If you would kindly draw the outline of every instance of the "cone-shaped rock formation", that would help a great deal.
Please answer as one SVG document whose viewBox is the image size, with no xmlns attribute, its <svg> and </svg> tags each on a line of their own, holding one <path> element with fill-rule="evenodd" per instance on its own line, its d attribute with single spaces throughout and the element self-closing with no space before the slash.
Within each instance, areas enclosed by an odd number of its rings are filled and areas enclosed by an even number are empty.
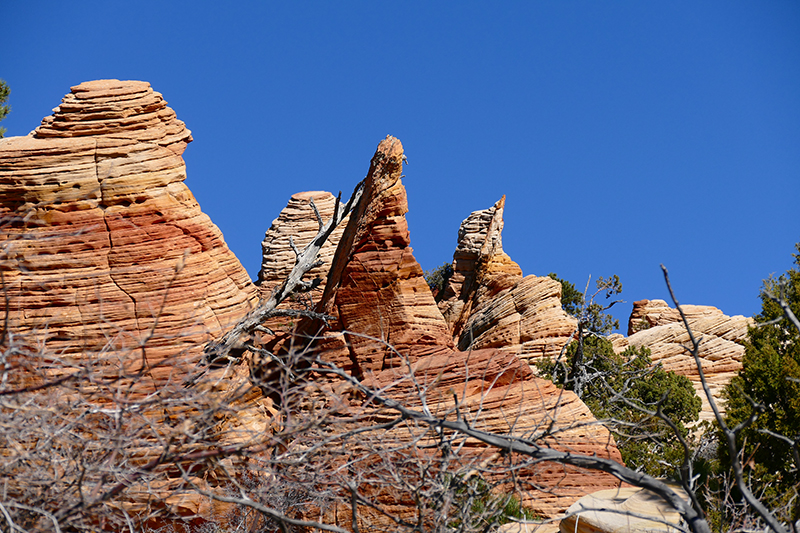
<svg viewBox="0 0 800 533">
<path fill-rule="evenodd" d="M 403 161 L 401 141 L 388 136 L 378 147 L 366 179 L 364 192 L 358 208 L 352 213 L 334 257 L 323 297 L 317 309 L 337 317 L 337 322 L 319 338 L 317 348 L 325 360 L 332 361 L 408 407 L 438 413 L 454 412 L 455 407 L 468 415 L 472 426 L 504 434 L 531 434 L 551 424 L 556 435 L 543 441 L 555 448 L 620 460 L 619 453 L 605 427 L 597 424 L 588 409 L 572 392 L 559 390 L 550 382 L 536 378 L 526 363 L 514 355 L 492 349 L 463 352 L 453 349 L 452 335 L 424 279 L 422 269 L 413 257 L 405 215 L 408 209 L 405 191 L 400 179 Z M 562 511 L 580 496 L 619 483 L 609 475 L 576 470 L 556 464 L 541 464 L 520 469 L 523 503 L 548 517 Z M 487 265 L 498 265 L 503 268 L 487 268 L 484 285 L 476 285 L 482 291 L 506 291 L 522 275 L 514 262 L 490 260 L 503 255 L 498 233 L 493 229 L 484 234 L 497 236 L 495 248 L 486 248 Z M 502 460 L 496 450 L 471 441 L 464 453 L 486 464 Z M 392 432 L 382 438 L 390 443 Z M 301 331 L 311 331 L 307 323 Z M 484 248 L 485 236 L 479 244 Z"/>
<path fill-rule="evenodd" d="M 78 84 L 30 136 L 0 139 L 0 217 L 3 227 L 0 256 L 8 305 L 3 307 L 2 316 L 17 333 L 30 333 L 49 350 L 63 354 L 121 354 L 146 349 L 146 364 L 153 365 L 177 355 L 199 356 L 203 344 L 237 320 L 254 301 L 255 291 L 239 261 L 227 247 L 218 229 L 204 213 L 185 184 L 186 168 L 181 155 L 192 135 L 148 82 L 103 80 Z M 169 374 L 167 366 L 157 372 Z"/>
</svg>

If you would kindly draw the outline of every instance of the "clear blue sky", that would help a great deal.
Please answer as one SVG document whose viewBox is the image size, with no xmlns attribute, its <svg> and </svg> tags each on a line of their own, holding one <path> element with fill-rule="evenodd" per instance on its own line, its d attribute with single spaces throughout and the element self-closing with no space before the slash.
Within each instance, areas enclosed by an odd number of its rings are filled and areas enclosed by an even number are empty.
<svg viewBox="0 0 800 533">
<path fill-rule="evenodd" d="M 4 0 L 0 76 L 10 84 L 12 112 L 4 122 L 8 136 L 28 134 L 78 82 L 104 78 L 148 80 L 192 130 L 195 141 L 187 148 L 188 185 L 252 276 L 258 274 L 262 235 L 294 192 L 319 189 L 349 192 L 365 172 L 378 141 L 390 133 L 403 141 L 410 164 L 406 170 L 412 245 L 423 268 L 430 269 L 452 258 L 459 224 L 471 211 L 486 208 L 507 194 L 504 248 L 528 275 L 555 272 L 582 288 L 589 276 L 619 274 L 627 303 L 614 313 L 625 325 L 632 301 L 667 297 L 658 264 L 668 265 L 681 302 L 714 305 L 731 315 L 757 313 L 760 279 L 790 267 L 794 242 L 800 241 L 800 3 L 793 1 L 642 2 L 550 1 L 501 2 L 360 2 L 52 1 Z"/>
</svg>

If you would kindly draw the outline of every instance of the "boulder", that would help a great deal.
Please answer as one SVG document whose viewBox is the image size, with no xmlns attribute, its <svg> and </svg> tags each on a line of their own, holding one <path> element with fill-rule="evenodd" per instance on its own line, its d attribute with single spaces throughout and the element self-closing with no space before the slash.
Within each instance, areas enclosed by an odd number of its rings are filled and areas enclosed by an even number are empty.
<svg viewBox="0 0 800 533">
<path fill-rule="evenodd" d="M 661 497 L 647 490 L 636 487 L 618 487 L 620 488 L 603 490 L 586 496 L 574 503 L 567 511 L 567 515 L 560 523 L 560 532 L 565 533 L 653 533 L 657 532 L 674 533 L 684 530 L 679 513 L 665 502 Z M 674 486 L 673 491 L 680 495 L 684 500 L 689 501 L 688 497 L 681 488 Z"/>
</svg>

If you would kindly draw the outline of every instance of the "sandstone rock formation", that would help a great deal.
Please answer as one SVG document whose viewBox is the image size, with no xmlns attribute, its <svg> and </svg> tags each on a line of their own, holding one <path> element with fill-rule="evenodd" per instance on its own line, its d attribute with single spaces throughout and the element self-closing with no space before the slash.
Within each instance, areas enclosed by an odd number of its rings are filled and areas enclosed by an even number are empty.
<svg viewBox="0 0 800 533">
<path fill-rule="evenodd" d="M 502 249 L 503 212 L 505 201 L 504 197 L 489 209 L 474 212 L 462 222 L 453 262 L 453 274 L 438 303 L 460 350 L 494 348 L 517 355 L 528 360 L 555 357 L 573 334 L 578 323 L 561 308 L 561 284 L 547 277 L 523 276 L 520 268 Z"/>
<path fill-rule="evenodd" d="M 175 419 L 190 427 L 205 408 L 218 410 L 219 403 L 235 397 L 236 415 L 210 420 L 219 429 L 215 437 L 235 443 L 237 427 L 258 431 L 268 425 L 269 404 L 258 397 L 243 372 L 228 369 L 224 388 L 215 383 L 200 391 L 183 389 L 185 378 L 195 371 L 205 343 L 237 321 L 257 299 L 255 287 L 211 220 L 205 215 L 184 182 L 187 170 L 181 154 L 193 137 L 164 100 L 147 82 L 100 80 L 74 86 L 53 114 L 28 136 L 0 139 L 0 264 L 5 302 L 0 308 L 0 322 L 5 324 L 0 342 L 5 357 L 15 357 L 14 373 L 4 384 L 41 380 L 44 397 L 26 398 L 30 402 L 44 401 L 43 413 L 61 414 L 26 426 L 31 431 L 42 428 L 43 436 L 19 442 L 53 442 L 43 461 L 61 465 L 52 472 L 53 493 L 59 498 L 59 483 L 76 484 L 67 475 L 75 468 L 84 468 L 79 478 L 89 485 L 99 479 L 108 484 L 128 468 L 156 464 L 165 453 L 200 447 L 193 433 L 176 428 Z M 143 488 L 134 483 L 139 474 L 131 476 L 125 494 L 102 504 L 134 516 L 157 516 L 165 510 L 180 516 L 208 515 L 221 507 L 198 494 L 177 490 L 188 482 L 176 469 Z M 4 470 L 4 478 L 26 483 L 31 470 Z M 9 468 L 36 467 L 33 454 L 23 462 L 3 462 Z M 110 426 L 101 418 L 105 412 L 117 413 L 117 423 Z M 110 460 L 92 461 L 113 451 L 120 467 Z M 55 445 L 63 434 L 71 437 L 70 445 Z M 199 477 L 190 482 L 208 488 L 209 482 Z M 71 447 L 82 454 L 73 462 Z M 8 485 L 10 495 L 21 487 Z M 163 502 L 153 498 L 160 491 Z"/>
<path fill-rule="evenodd" d="M 83 405 L 92 416 L 108 415 L 97 404 L 136 405 L 137 443 L 118 450 L 138 476 L 169 455 L 172 459 L 153 484 L 133 491 L 130 477 L 119 481 L 124 500 L 108 503 L 134 516 L 179 515 L 189 520 L 208 519 L 222 507 L 192 490 L 211 491 L 245 471 L 252 456 L 264 461 L 290 447 L 291 441 L 272 447 L 265 444 L 276 409 L 249 382 L 247 364 L 207 370 L 208 381 L 185 380 L 207 341 L 220 335 L 255 303 L 258 291 L 182 181 L 187 177 L 181 154 L 192 136 L 148 83 L 105 80 L 78 85 L 30 136 L 0 140 L 0 216 L 3 224 L 0 263 L 7 302 L 0 319 L 52 357 L 46 360 L 118 368 L 127 379 L 122 396 L 112 387 Z M 448 416 L 464 416 L 475 429 L 529 436 L 543 431 L 540 443 L 557 449 L 621 460 L 611 437 L 576 396 L 535 377 L 521 356 L 534 357 L 556 354 L 574 326 L 560 309 L 560 285 L 549 278 L 523 277 L 518 266 L 501 251 L 502 201 L 466 224 L 459 258 L 460 286 L 454 285 L 448 321 L 441 313 L 414 258 L 405 217 L 408 208 L 402 180 L 403 150 L 399 140 L 387 137 L 373 157 L 362 200 L 342 231 L 317 309 L 336 317 L 315 346 L 329 360 L 408 406 Z M 554 464 L 520 464 L 516 485 L 525 505 L 546 516 L 553 516 L 587 493 L 618 485 L 613 477 Z M 408 465 L 430 458 L 435 447 L 419 445 L 407 436 L 430 427 L 409 425 L 355 440 L 354 447 L 399 442 L 418 455 Z M 331 403 L 350 401 L 346 415 L 380 422 L 383 411 L 370 411 L 368 398 L 339 394 L 343 383 L 320 378 L 318 386 L 332 394 Z M 268 244 L 274 264 L 265 260 L 260 282 L 264 291 L 278 278 L 287 258 L 288 236 L 276 227 Z M 491 475 L 493 465 L 508 466 L 510 459 L 471 439 L 464 446 L 465 461 Z M 308 196 L 295 195 L 282 216 L 302 234 L 307 228 L 299 218 Z M 317 397 L 302 391 L 299 414 L 311 416 Z M 242 443 L 258 443 L 251 456 L 225 456 Z M 215 458 L 211 463 L 186 461 L 191 472 L 177 466 L 180 456 Z M 213 414 L 212 425 L 203 425 L 193 416 L 204 409 Z M 300 333 L 320 334 L 318 324 L 306 320 L 299 329 Z M 454 350 L 454 335 L 460 346 L 467 337 L 470 351 Z M 93 436 L 98 427 L 87 422 L 82 431 Z M 331 199 L 323 196 L 316 205 L 324 212 Z M 276 480 L 264 475 L 265 488 Z"/>
<path fill-rule="evenodd" d="M 0 139 L 0 217 L 3 223 L 1 251 L 8 305 L 0 314 L 19 333 L 31 333 L 51 351 L 78 356 L 83 353 L 122 353 L 146 346 L 148 362 L 153 365 L 167 358 L 189 354 L 198 355 L 203 343 L 239 318 L 253 302 L 256 295 L 244 269 L 226 245 L 219 230 L 202 211 L 183 181 L 187 174 L 181 154 L 192 136 L 159 94 L 144 82 L 105 80 L 78 84 L 30 136 Z"/>
<path fill-rule="evenodd" d="M 713 420 L 713 413 L 702 388 L 694 359 L 684 348 L 691 345 L 689 336 L 677 310 L 670 307 L 664 300 L 643 300 L 635 302 L 629 323 L 629 337 L 611 336 L 615 351 L 621 352 L 628 346 L 647 347 L 651 350 L 653 363 L 661 363 L 666 370 L 671 370 L 690 379 L 703 403 L 701 420 Z M 700 355 L 704 372 L 713 395 L 719 406 L 723 407 L 720 395 L 722 389 L 741 368 L 744 347 L 738 342 L 746 338 L 748 327 L 752 325 L 752 320 L 740 315 L 728 317 L 720 310 L 710 306 L 682 305 L 693 333 L 700 341 Z"/>
<path fill-rule="evenodd" d="M 409 407 L 440 413 L 453 412 L 456 407 L 470 418 L 472 426 L 501 433 L 529 434 L 550 424 L 558 431 L 542 441 L 559 449 L 619 459 L 619 455 L 606 429 L 596 424 L 587 407 L 574 394 L 557 389 L 552 383 L 536 378 L 526 363 L 512 354 L 492 349 L 463 352 L 453 349 L 451 333 L 423 277 L 423 270 L 413 257 L 405 215 L 408 209 L 405 191 L 400 179 L 403 157 L 402 144 L 390 136 L 380 143 L 367 177 L 361 203 L 352 214 L 336 251 L 322 301 L 316 308 L 338 319 L 319 339 L 317 347 L 326 361 L 331 361 Z M 590 473 L 554 464 L 536 464 L 523 468 L 519 474 L 524 504 L 549 517 L 563 510 L 577 498 L 596 488 L 616 486 L 616 479 L 604 474 Z M 472 441 L 464 452 L 477 463 L 492 463 L 502 460 L 496 451 Z M 509 261 L 494 262 L 507 265 L 496 278 L 488 276 L 478 290 L 511 290 L 501 283 L 491 283 L 504 275 L 515 280 L 518 267 L 507 269 Z M 381 442 L 392 442 L 388 436 L 381 436 Z M 548 278 L 549 285 L 561 286 Z"/>
<path fill-rule="evenodd" d="M 273 222 L 268 230 L 262 243 L 262 263 L 257 282 L 262 299 L 268 297 L 273 288 L 287 277 L 295 262 L 295 254 L 290 245 L 290 237 L 298 249 L 302 250 L 317 234 L 319 227 L 311 202 L 315 205 L 323 221 L 327 222 L 332 216 L 336 201 L 336 197 L 328 191 L 311 191 L 294 194 L 287 205 Z M 306 274 L 307 279 L 321 278 L 321 283 L 314 293 L 321 297 L 336 248 L 349 218 L 345 218 L 325 243 L 320 252 L 319 259 L 323 263 Z"/>
<path fill-rule="evenodd" d="M 392 365 L 397 352 L 403 355 L 419 355 L 451 346 L 446 327 L 423 275 L 423 270 L 414 257 L 405 215 L 408 210 L 406 191 L 401 181 L 403 149 L 399 140 L 389 137 L 379 145 L 366 180 L 362 200 L 351 216 L 339 245 L 320 308 L 339 318 L 339 328 L 345 333 L 351 354 L 358 354 L 360 373 L 378 371 Z"/>
<path fill-rule="evenodd" d="M 459 338 L 474 305 L 490 298 L 499 292 L 515 285 L 522 279 L 522 270 L 502 249 L 503 212 L 505 203 L 504 196 L 490 208 L 474 212 L 463 221 L 459 229 L 457 246 L 453 258 L 453 272 L 444 291 L 439 297 L 439 306 L 455 339 Z"/>
</svg>

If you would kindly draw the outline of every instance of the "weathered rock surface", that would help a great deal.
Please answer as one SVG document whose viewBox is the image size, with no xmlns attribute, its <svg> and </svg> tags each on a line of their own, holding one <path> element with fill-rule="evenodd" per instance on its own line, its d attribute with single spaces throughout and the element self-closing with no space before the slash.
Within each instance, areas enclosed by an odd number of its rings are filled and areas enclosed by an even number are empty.
<svg viewBox="0 0 800 533">
<path fill-rule="evenodd" d="M 681 522 L 679 513 L 665 503 L 663 499 L 651 492 L 637 487 L 622 487 L 600 491 L 581 498 L 566 511 L 570 515 L 561 521 L 559 530 L 563 533 L 622 533 L 677 532 L 682 530 Z M 674 487 L 674 491 L 688 501 L 688 497 L 682 489 Z"/>
<path fill-rule="evenodd" d="M 520 268 L 502 249 L 503 212 L 505 201 L 504 196 L 492 208 L 474 212 L 462 222 L 453 262 L 453 273 L 446 288 L 439 299 L 438 305 L 460 350 L 494 348 L 517 355 L 528 360 L 555 357 L 576 329 L 576 321 L 564 312 L 561 305 L 561 284 L 547 277 L 523 276 Z"/>
<path fill-rule="evenodd" d="M 626 338 L 619 335 L 612 336 L 615 351 L 620 352 L 628 346 L 647 347 L 651 350 L 653 363 L 662 363 L 664 368 L 688 377 L 693 383 L 698 394 L 703 402 L 701 420 L 713 420 L 713 413 L 703 391 L 694 359 L 684 348 L 692 344 L 677 309 L 671 308 L 664 300 L 643 300 L 635 302 L 629 323 L 630 336 Z M 746 338 L 748 327 L 752 325 L 752 319 L 739 315 L 730 317 L 723 314 L 722 310 L 709 306 L 682 305 L 693 333 L 700 341 L 700 356 L 704 373 L 717 403 L 722 407 L 720 391 L 741 368 L 744 347 L 738 342 Z"/>
<path fill-rule="evenodd" d="M 286 278 L 294 265 L 296 256 L 290 245 L 290 237 L 298 249 L 302 250 L 318 233 L 319 225 L 312 205 L 312 201 L 323 221 L 327 222 L 333 214 L 336 198 L 332 193 L 325 191 L 310 191 L 294 194 L 268 230 L 262 243 L 262 263 L 257 282 L 262 299 L 267 298 L 274 287 Z M 336 248 L 349 218 L 349 215 L 339 225 L 320 250 L 319 259 L 323 264 L 311 270 L 306 276 L 306 280 L 322 279 L 314 293 L 321 297 Z"/>
<path fill-rule="evenodd" d="M 473 310 L 460 337 L 458 347 L 463 350 L 471 346 L 475 349 L 494 347 L 506 352 L 513 353 L 527 360 L 534 360 L 542 358 L 555 358 L 576 330 L 577 322 L 563 311 L 561 304 L 561 284 L 551 278 L 528 275 L 510 289 L 503 290 L 493 298 L 479 303 Z"/>
<path fill-rule="evenodd" d="M 255 291 L 239 261 L 227 247 L 219 230 L 203 212 L 183 182 L 187 173 L 181 154 L 192 136 L 163 99 L 146 82 L 105 80 L 78 84 L 31 135 L 0 140 L 0 215 L 4 224 L 0 247 L 8 305 L 0 314 L 17 332 L 34 334 L 51 351 L 69 355 L 89 353 L 117 354 L 146 346 L 148 365 L 181 355 L 198 355 L 204 343 L 239 318 L 255 300 Z"/>
<path fill-rule="evenodd" d="M 408 209 L 405 191 L 400 179 L 403 156 L 402 144 L 390 136 L 380 143 L 368 174 L 361 203 L 353 213 L 339 243 L 319 310 L 337 317 L 337 322 L 325 333 L 317 346 L 326 360 L 334 362 L 409 407 L 423 409 L 423 397 L 431 412 L 454 412 L 457 397 L 460 412 L 469 417 L 473 427 L 501 433 L 529 434 L 551 423 L 562 431 L 541 441 L 558 449 L 621 460 L 608 430 L 597 424 L 586 406 L 574 394 L 557 389 L 552 383 L 536 378 L 526 363 L 514 355 L 492 349 L 463 352 L 453 349 L 451 334 L 423 277 L 423 270 L 413 257 L 405 215 Z M 583 494 L 618 483 L 610 475 L 589 473 L 554 464 L 544 463 L 523 468 L 519 474 L 524 504 L 547 516 L 556 515 Z M 463 453 L 477 464 L 502 461 L 496 450 L 471 441 Z M 485 276 L 488 281 L 482 288 L 491 287 L 490 281 L 507 275 L 518 278 L 518 267 L 496 271 L 499 277 Z M 561 286 L 547 278 L 556 294 Z M 380 437 L 385 446 L 389 434 Z"/>
<path fill-rule="evenodd" d="M 388 136 L 378 147 L 367 177 L 361 202 L 351 215 L 337 250 L 320 309 L 339 318 L 338 328 L 344 332 L 352 359 L 358 359 L 359 374 L 374 372 L 399 364 L 398 356 L 420 355 L 451 348 L 452 344 L 443 318 L 434 301 L 421 267 L 414 257 L 405 215 L 408 210 L 406 191 L 401 181 L 403 150 L 399 140 Z"/>
<path fill-rule="evenodd" d="M 0 322 L 7 321 L 12 337 L 4 335 L 2 342 L 20 349 L 20 380 L 52 379 L 53 375 L 84 375 L 74 388 L 47 388 L 60 403 L 76 400 L 76 418 L 68 432 L 80 437 L 81 431 L 99 439 L 108 427 L 86 423 L 80 409 L 98 414 L 97 405 L 123 406 L 138 415 L 123 423 L 112 438 L 128 438 L 116 457 L 129 469 L 165 454 L 161 440 L 174 453 L 184 445 L 197 450 L 195 435 L 175 428 L 170 415 L 187 424 L 206 407 L 219 410 L 219 403 L 235 397 L 236 413 L 214 421 L 220 441 L 237 442 L 237 430 L 262 431 L 269 425 L 269 406 L 239 368 L 217 371 L 226 378 L 193 390 L 185 389 L 185 378 L 195 372 L 205 344 L 239 320 L 257 299 L 256 290 L 217 228 L 204 213 L 185 184 L 186 168 L 182 154 L 192 134 L 147 82 L 102 80 L 78 84 L 30 136 L 0 139 L 0 265 L 7 304 L 0 309 Z M 111 507 L 143 516 L 157 516 L 166 508 L 180 516 L 210 515 L 221 507 L 196 493 L 172 492 L 188 483 L 176 469 L 144 489 L 133 484 Z M 194 477 L 191 482 L 208 489 L 213 483 Z M 152 503 L 158 492 L 166 496 L 163 502 Z M 103 468 L 87 460 L 87 469 Z M 153 404 L 153 393 L 165 401 Z M 98 470 L 87 470 L 88 481 Z"/>
<path fill-rule="evenodd" d="M 495 205 L 487 209 L 473 212 L 459 227 L 458 242 L 453 258 L 453 272 L 444 291 L 438 298 L 440 308 L 454 339 L 458 339 L 474 305 L 492 297 L 502 290 L 512 287 L 522 279 L 522 270 L 502 249 L 503 212 L 505 203 L 505 195 Z"/>
</svg>

